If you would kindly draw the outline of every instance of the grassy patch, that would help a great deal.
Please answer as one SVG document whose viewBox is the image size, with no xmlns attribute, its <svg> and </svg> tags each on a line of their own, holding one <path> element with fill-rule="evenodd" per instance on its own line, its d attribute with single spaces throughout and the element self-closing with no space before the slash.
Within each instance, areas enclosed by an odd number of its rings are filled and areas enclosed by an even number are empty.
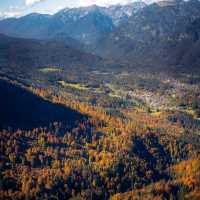
<svg viewBox="0 0 200 200">
<path fill-rule="evenodd" d="M 40 68 L 39 71 L 43 73 L 47 73 L 60 72 L 61 70 L 61 69 L 54 67 L 47 67 L 45 68 Z"/>
<path fill-rule="evenodd" d="M 88 90 L 89 88 L 85 85 L 78 83 L 68 83 L 64 81 L 58 81 L 58 83 L 64 87 L 66 87 L 79 90 Z"/>
</svg>

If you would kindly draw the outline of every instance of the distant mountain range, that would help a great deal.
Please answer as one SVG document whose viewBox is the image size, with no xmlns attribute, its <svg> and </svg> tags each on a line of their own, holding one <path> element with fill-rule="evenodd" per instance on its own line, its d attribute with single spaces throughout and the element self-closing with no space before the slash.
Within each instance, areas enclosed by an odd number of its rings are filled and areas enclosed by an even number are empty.
<svg viewBox="0 0 200 200">
<path fill-rule="evenodd" d="M 67 8 L 60 11 L 54 15 L 46 15 L 38 14 L 34 13 L 20 18 L 12 18 L 6 19 L 0 22 L 0 33 L 6 34 L 10 36 L 26 38 L 43 39 L 52 39 L 64 34 L 83 43 L 88 44 L 92 44 L 98 41 L 102 36 L 107 34 L 111 32 L 115 26 L 117 26 L 124 22 L 134 13 L 145 6 L 145 3 L 140 2 L 137 2 L 124 6 L 117 5 L 106 8 L 106 7 L 93 6 L 77 8 L 73 8 L 71 9 Z"/>
<path fill-rule="evenodd" d="M 95 54 L 99 56 L 132 66 L 181 66 L 194 67 L 198 68 L 200 64 L 200 1 L 196 0 L 185 1 L 181 0 L 169 0 L 162 1 L 148 5 L 142 2 L 136 2 L 124 6 L 120 5 L 110 6 L 109 8 L 96 6 L 69 9 L 69 8 L 64 9 L 53 15 L 32 14 L 19 18 L 11 18 L 0 21 L 0 33 L 10 36 L 15 37 L 34 39 L 47 41 L 45 43 L 39 42 L 43 47 L 43 54 L 40 50 L 37 54 L 41 60 L 44 55 L 45 49 L 50 46 L 51 47 L 47 50 L 49 55 L 53 54 L 53 50 L 49 53 L 54 42 L 57 50 L 55 60 L 59 60 L 59 63 L 67 63 L 71 62 L 65 54 L 66 49 L 65 45 L 72 50 L 77 49 L 78 54 L 85 51 Z M 33 48 L 29 40 L 26 50 Z M 75 56 L 73 62 L 78 62 L 79 56 Z M 86 62 L 84 59 L 80 59 L 79 62 Z M 31 56 L 32 62 L 37 62 Z M 51 57 L 48 57 L 49 61 L 53 62 Z M 30 57 L 24 56 L 25 61 Z"/>
</svg>

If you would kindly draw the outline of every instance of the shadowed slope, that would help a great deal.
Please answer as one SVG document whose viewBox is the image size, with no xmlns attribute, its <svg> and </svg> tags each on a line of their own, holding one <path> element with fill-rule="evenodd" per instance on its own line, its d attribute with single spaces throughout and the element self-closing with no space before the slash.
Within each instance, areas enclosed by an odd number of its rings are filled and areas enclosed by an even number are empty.
<svg viewBox="0 0 200 200">
<path fill-rule="evenodd" d="M 0 80 L 0 92 L 1 96 L 0 105 L 0 129 L 3 128 L 11 127 L 15 129 L 19 128 L 22 129 L 27 129 L 47 126 L 51 123 L 56 121 L 58 122 L 62 122 L 70 127 L 74 126 L 76 121 L 83 119 L 84 116 L 77 112 L 73 110 L 57 104 L 54 104 L 39 97 L 26 90 L 2 80 Z"/>
<path fill-rule="evenodd" d="M 17 67 L 23 68 L 29 71 L 31 67 L 51 66 L 54 65 L 62 67 L 78 66 L 85 67 L 95 67 L 97 64 L 101 63 L 102 59 L 96 56 L 76 50 L 66 45 L 62 42 L 56 41 L 45 41 L 29 39 L 22 39 L 9 37 L 4 35 L 0 34 L 0 65 L 4 66 Z"/>
</svg>

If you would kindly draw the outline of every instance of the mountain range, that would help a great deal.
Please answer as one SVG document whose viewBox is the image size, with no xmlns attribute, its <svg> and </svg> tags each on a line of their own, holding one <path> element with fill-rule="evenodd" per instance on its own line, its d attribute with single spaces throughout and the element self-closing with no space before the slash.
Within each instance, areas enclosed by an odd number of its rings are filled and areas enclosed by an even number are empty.
<svg viewBox="0 0 200 200">
<path fill-rule="evenodd" d="M 107 7 L 92 6 L 88 7 L 74 8 L 71 9 L 67 8 L 60 11 L 54 15 L 47 15 L 34 13 L 20 18 L 11 18 L 0 21 L 0 33 L 13 37 L 41 40 L 45 40 L 50 43 L 53 41 L 60 44 L 62 46 L 66 45 L 71 48 L 80 51 L 85 51 L 109 59 L 132 66 L 179 66 L 194 67 L 198 68 L 200 61 L 200 0 L 194 0 L 186 1 L 180 0 L 168 1 L 162 1 L 148 5 L 142 2 L 136 2 L 124 6 L 118 5 Z M 57 51 L 62 53 L 64 51 Z"/>
<path fill-rule="evenodd" d="M 186 2 L 182 1 L 178 1 L 168 4 L 163 2 L 151 4 L 140 11 L 131 16 L 127 22 L 114 30 L 107 36 L 103 38 L 96 49 L 98 53 L 105 57 L 112 57 L 119 60 L 128 61 L 128 63 L 132 62 L 145 65 L 187 65 L 188 67 L 195 66 L 199 67 L 200 63 L 200 2 L 196 0 Z"/>
<path fill-rule="evenodd" d="M 133 13 L 145 6 L 145 4 L 141 2 L 136 2 L 126 6 L 120 6 L 120 5 L 108 7 L 109 8 L 104 7 L 94 6 L 75 8 L 71 9 L 67 8 L 60 11 L 54 15 L 48 15 L 33 13 L 22 17 L 17 19 L 15 18 L 11 18 L 0 21 L 0 33 L 6 34 L 10 36 L 27 38 L 42 39 L 49 39 L 56 38 L 64 34 L 86 44 L 90 44 L 95 42 L 104 35 L 112 31 L 113 28 L 127 20 Z"/>
</svg>

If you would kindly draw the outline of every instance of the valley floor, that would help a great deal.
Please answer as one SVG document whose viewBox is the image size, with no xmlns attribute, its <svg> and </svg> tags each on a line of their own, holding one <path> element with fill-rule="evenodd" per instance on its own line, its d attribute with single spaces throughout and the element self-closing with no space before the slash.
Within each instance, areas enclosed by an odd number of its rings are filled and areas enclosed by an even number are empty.
<svg viewBox="0 0 200 200">
<path fill-rule="evenodd" d="M 200 76 L 182 74 L 175 76 L 124 70 L 114 72 L 110 70 L 79 72 L 73 70 L 68 71 L 54 67 L 43 67 L 27 75 L 18 72 L 10 74 L 6 69 L 1 69 L 1 79 L 7 82 L 11 87 L 18 87 L 56 106 L 61 105 L 78 113 L 79 117 L 73 119 L 70 112 L 67 117 L 63 116 L 62 120 L 50 118 L 49 124 L 42 125 L 29 129 L 25 128 L 15 129 L 8 124 L 8 128 L 4 127 L 0 132 L 1 144 L 1 186 L 0 195 L 1 199 L 110 199 L 200 199 L 200 164 L 199 160 L 200 146 L 200 80 Z M 35 117 L 46 111 L 32 110 Z M 31 108 L 33 102 L 27 102 Z M 10 116 L 13 120 L 16 116 Z"/>
</svg>

